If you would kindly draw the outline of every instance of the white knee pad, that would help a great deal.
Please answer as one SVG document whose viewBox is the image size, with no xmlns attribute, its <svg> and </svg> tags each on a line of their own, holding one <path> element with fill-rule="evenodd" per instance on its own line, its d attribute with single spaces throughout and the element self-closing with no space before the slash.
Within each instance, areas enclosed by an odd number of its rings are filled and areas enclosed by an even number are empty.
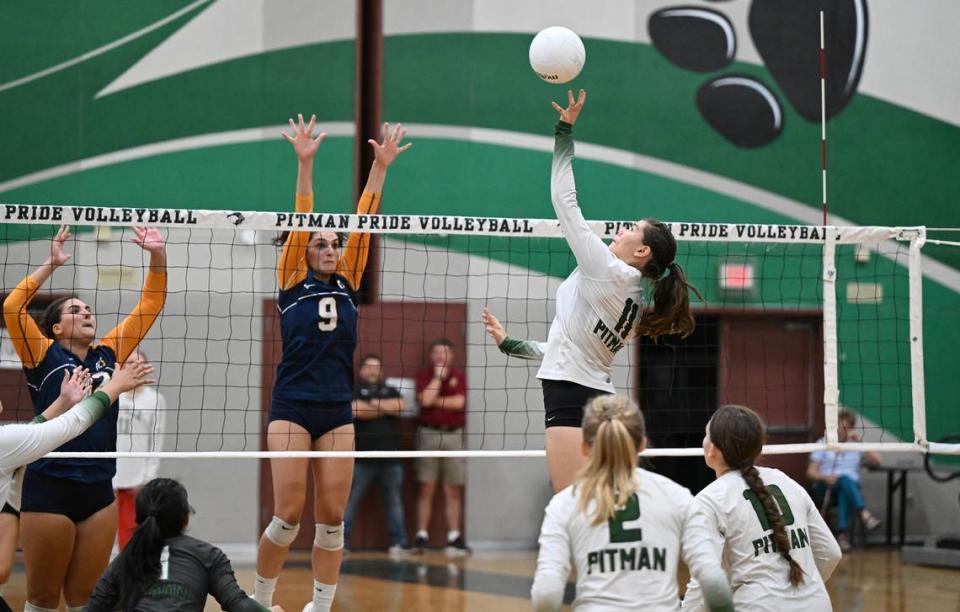
<svg viewBox="0 0 960 612">
<path fill-rule="evenodd" d="M 315 533 L 314 546 L 321 549 L 329 551 L 336 551 L 344 548 L 344 523 L 342 522 L 336 525 L 328 525 L 320 523 L 315 523 Z"/>
<path fill-rule="evenodd" d="M 289 547 L 293 542 L 297 536 L 300 528 L 300 524 L 292 525 L 284 521 L 277 516 L 273 516 L 271 522 L 265 529 L 264 534 L 270 541 L 278 546 L 285 547 Z"/>
</svg>

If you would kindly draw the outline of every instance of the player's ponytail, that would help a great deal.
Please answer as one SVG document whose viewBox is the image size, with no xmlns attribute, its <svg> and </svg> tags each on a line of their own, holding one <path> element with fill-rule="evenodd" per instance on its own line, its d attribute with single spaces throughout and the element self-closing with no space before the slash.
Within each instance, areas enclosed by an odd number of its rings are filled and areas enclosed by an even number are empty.
<svg viewBox="0 0 960 612">
<path fill-rule="evenodd" d="M 583 440 L 590 448 L 586 464 L 578 476 L 574 491 L 579 495 L 577 507 L 579 512 L 586 513 L 591 501 L 596 504 L 592 524 L 599 524 L 612 518 L 618 509 L 626 504 L 629 499 L 637 490 L 635 475 L 638 459 L 638 452 L 642 448 L 645 436 L 645 423 L 637 405 L 628 398 L 620 395 L 606 395 L 596 397 L 587 404 L 582 424 Z"/>
<path fill-rule="evenodd" d="M 679 334 L 683 337 L 689 336 L 694 328 L 694 319 L 690 309 L 689 291 L 693 291 L 702 302 L 703 298 L 697 288 L 688 283 L 686 275 L 680 264 L 674 261 L 677 253 L 676 241 L 668 225 L 654 219 L 646 219 L 643 242 L 652 252 L 641 271 L 644 277 L 651 280 L 653 291 L 651 304 L 644 312 L 637 326 L 637 333 L 654 339 L 663 334 Z"/>
<path fill-rule="evenodd" d="M 179 482 L 164 477 L 149 481 L 138 494 L 136 500 L 136 517 L 138 525 L 127 545 L 115 561 L 115 579 L 118 592 L 122 593 L 120 604 L 122 610 L 132 610 L 147 590 L 161 575 L 160 556 L 167 539 L 181 534 L 186 526 L 191 509 L 187 500 L 187 492 Z"/>
<path fill-rule="evenodd" d="M 720 408 L 712 417 L 708 426 L 711 443 L 719 449 L 726 464 L 731 468 L 739 471 L 750 489 L 761 503 L 772 530 L 778 551 L 789 565 L 789 580 L 794 587 L 804 582 L 803 570 L 790 553 L 790 543 L 781 511 L 773 497 L 763 482 L 754 462 L 760 454 L 764 441 L 764 426 L 759 416 L 752 410 L 743 406 L 727 405 Z"/>
</svg>

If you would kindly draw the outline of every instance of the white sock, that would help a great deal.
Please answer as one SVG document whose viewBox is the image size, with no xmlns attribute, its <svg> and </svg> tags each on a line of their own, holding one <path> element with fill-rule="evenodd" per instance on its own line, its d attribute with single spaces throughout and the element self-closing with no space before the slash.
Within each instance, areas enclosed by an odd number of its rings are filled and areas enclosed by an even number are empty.
<svg viewBox="0 0 960 612">
<path fill-rule="evenodd" d="M 330 612 L 334 598 L 337 586 L 336 584 L 324 584 L 314 579 L 314 585 L 312 607 L 312 612 Z"/>
<path fill-rule="evenodd" d="M 24 612 L 57 612 L 57 610 L 48 608 L 41 607 L 31 603 L 29 601 L 25 603 Z"/>
<path fill-rule="evenodd" d="M 4 595 L 6 584 L 0 584 L 0 597 L 2 597 Z"/>
<path fill-rule="evenodd" d="M 416 536 L 418 538 L 429 539 L 428 533 L 426 529 L 421 529 L 417 531 Z"/>
<path fill-rule="evenodd" d="M 81 605 L 83 606 L 67 606 L 66 608 L 67 612 L 83 612 L 85 606 Z"/>
<path fill-rule="evenodd" d="M 458 538 L 459 538 L 461 534 L 460 534 L 459 530 L 449 530 L 447 536 L 447 541 L 448 543 L 452 542 Z"/>
<path fill-rule="evenodd" d="M 272 599 L 277 583 L 278 577 L 270 578 L 265 578 L 257 574 L 255 580 L 253 599 L 266 608 L 272 607 Z"/>
</svg>

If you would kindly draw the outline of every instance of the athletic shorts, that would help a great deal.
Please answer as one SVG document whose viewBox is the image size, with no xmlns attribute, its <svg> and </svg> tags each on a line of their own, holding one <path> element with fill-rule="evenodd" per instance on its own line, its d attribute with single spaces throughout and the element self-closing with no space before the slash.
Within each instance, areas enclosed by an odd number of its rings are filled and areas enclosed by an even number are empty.
<svg viewBox="0 0 960 612">
<path fill-rule="evenodd" d="M 550 380 L 541 380 L 543 392 L 545 411 L 545 428 L 560 426 L 581 428 L 586 404 L 595 397 L 609 394 L 608 392 L 583 386 L 573 382 Z"/>
<path fill-rule="evenodd" d="M 47 476 L 30 470 L 26 470 L 23 486 L 21 506 L 21 512 L 38 512 L 64 515 L 75 523 L 81 522 L 113 503 L 115 498 L 111 480 L 96 482 L 83 482 Z"/>
<path fill-rule="evenodd" d="M 0 509 L 0 513 L 4 513 L 13 515 L 19 519 L 20 512 L 15 508 L 8 503 L 4 503 L 3 507 Z"/>
<path fill-rule="evenodd" d="M 294 423 L 309 432 L 312 441 L 341 426 L 353 423 L 352 401 L 334 402 L 317 402 L 306 400 L 278 399 L 274 397 L 269 414 L 269 422 L 278 421 L 285 421 Z"/>
<path fill-rule="evenodd" d="M 418 483 L 435 483 L 440 482 L 451 485 L 465 485 L 465 459 L 461 457 L 418 457 L 415 461 L 415 472 Z M 417 437 L 417 450 L 441 450 L 458 451 L 464 449 L 464 436 L 462 428 L 447 430 L 424 426 L 419 426 Z"/>
</svg>

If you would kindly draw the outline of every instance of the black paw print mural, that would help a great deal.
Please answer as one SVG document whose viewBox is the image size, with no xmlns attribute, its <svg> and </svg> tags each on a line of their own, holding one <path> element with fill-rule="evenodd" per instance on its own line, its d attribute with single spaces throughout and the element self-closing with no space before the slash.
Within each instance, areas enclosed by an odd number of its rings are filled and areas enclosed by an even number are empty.
<svg viewBox="0 0 960 612">
<path fill-rule="evenodd" d="M 820 122 L 819 11 L 823 9 L 827 41 L 826 58 L 826 115 L 828 119 L 842 111 L 856 92 L 864 64 L 868 23 L 866 0 L 752 0 L 749 11 L 749 33 L 757 50 L 779 89 L 799 115 L 811 122 Z M 762 81 L 750 75 L 731 73 L 710 78 L 696 93 L 696 107 L 713 129 L 735 145 L 747 148 L 759 147 L 771 143 L 783 131 L 784 115 L 778 96 Z M 728 66 L 736 58 L 737 34 L 731 21 L 722 12 L 699 6 L 676 6 L 662 9 L 651 15 L 648 21 L 650 39 L 661 54 L 678 67 L 697 72 L 716 72 Z"/>
</svg>

